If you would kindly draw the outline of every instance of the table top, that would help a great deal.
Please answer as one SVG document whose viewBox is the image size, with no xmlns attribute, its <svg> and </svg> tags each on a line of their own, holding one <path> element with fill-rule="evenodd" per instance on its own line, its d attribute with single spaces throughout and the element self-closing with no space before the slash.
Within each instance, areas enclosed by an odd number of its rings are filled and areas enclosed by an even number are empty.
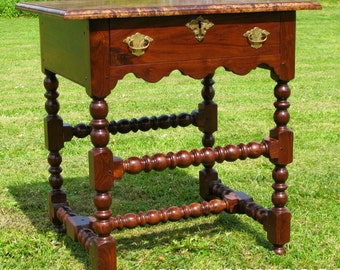
<svg viewBox="0 0 340 270">
<path fill-rule="evenodd" d="M 26 3 L 22 2 L 15 5 L 18 9 L 41 14 L 46 14 L 61 17 L 65 19 L 75 20 L 88 19 L 115 18 L 144 17 L 172 16 L 198 14 L 211 14 L 263 12 L 299 10 L 321 9 L 321 5 L 317 2 L 305 0 L 142 0 L 71 0 L 65 1 L 34 2 Z"/>
</svg>

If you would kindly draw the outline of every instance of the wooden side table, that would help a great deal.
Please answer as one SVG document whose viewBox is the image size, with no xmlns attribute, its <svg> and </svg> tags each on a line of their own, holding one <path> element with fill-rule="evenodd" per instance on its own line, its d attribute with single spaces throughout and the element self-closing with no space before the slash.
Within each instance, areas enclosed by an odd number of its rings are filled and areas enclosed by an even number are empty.
<svg viewBox="0 0 340 270">
<path fill-rule="evenodd" d="M 296 0 L 276 0 L 272 1 L 256 0 L 243 1 L 229 0 L 161 0 L 139 1 L 106 0 L 96 1 L 85 0 L 81 1 L 61 1 L 26 3 L 18 3 L 17 8 L 39 14 L 40 24 L 42 70 L 46 76 L 44 80 L 46 103 L 45 133 L 50 175 L 49 180 L 52 189 L 49 193 L 49 216 L 57 231 L 66 231 L 74 241 L 78 241 L 88 249 L 95 269 L 116 269 L 116 245 L 111 233 L 114 229 L 130 228 L 147 224 L 152 225 L 170 220 L 175 221 L 180 219 L 224 212 L 245 214 L 262 223 L 276 254 L 285 254 L 284 244 L 289 241 L 291 214 L 285 206 L 288 172 L 286 165 L 292 162 L 293 152 L 293 132 L 287 127 L 290 89 L 287 83 L 294 78 L 296 10 L 322 8 L 317 2 Z M 274 116 L 275 126 L 262 142 L 214 147 L 214 133 L 217 129 L 217 105 L 214 101 L 213 77 L 215 69 L 220 66 L 241 76 L 258 67 L 270 70 L 272 79 L 276 81 L 274 92 L 276 98 Z M 120 79 L 129 72 L 149 82 L 156 82 L 176 69 L 195 79 L 202 79 L 202 101 L 192 113 L 127 120 L 107 121 L 108 105 L 105 100 Z M 136 214 L 130 213 L 123 216 L 112 217 L 110 192 L 115 180 L 123 177 L 127 173 L 132 174 L 200 164 L 204 167 L 199 173 L 200 195 L 205 201 L 182 206 Z M 110 134 L 161 129 L 194 124 L 203 134 L 203 148 L 166 154 L 158 153 L 153 156 L 133 157 L 124 160 L 115 156 L 107 146 Z M 78 216 L 69 207 L 65 193 L 62 189 L 61 162 L 60 150 L 74 137 L 83 138 L 90 135 L 93 147 L 89 152 L 90 183 L 96 194 L 94 201 L 96 209 L 93 217 Z M 239 159 L 254 158 L 265 156 L 274 164 L 273 181 L 272 208 L 267 209 L 255 203 L 249 195 L 235 191 L 221 183 L 213 163 L 231 162 Z M 58 113 L 59 109 L 56 73 L 84 86 L 91 100 L 90 113 L 93 119 L 89 125 L 79 124 L 72 126 L 64 123 Z"/>
</svg>

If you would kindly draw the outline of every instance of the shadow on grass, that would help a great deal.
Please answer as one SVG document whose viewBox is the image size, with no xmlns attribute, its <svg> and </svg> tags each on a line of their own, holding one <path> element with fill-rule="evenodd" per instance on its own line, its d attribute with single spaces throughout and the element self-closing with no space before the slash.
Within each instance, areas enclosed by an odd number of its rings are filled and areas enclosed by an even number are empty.
<svg viewBox="0 0 340 270">
<path fill-rule="evenodd" d="M 136 177 L 128 174 L 123 180 L 117 181 L 112 191 L 113 196 L 112 208 L 114 216 L 118 214 L 122 215 L 129 212 L 135 212 L 165 208 L 175 205 L 179 206 L 202 200 L 198 193 L 198 182 L 196 178 L 188 174 L 183 169 L 163 172 L 153 172 Z M 148 249 L 163 243 L 168 243 L 181 240 L 188 236 L 200 236 L 205 237 L 217 234 L 224 230 L 233 232 L 240 231 L 253 237 L 260 246 L 269 249 L 271 244 L 264 238 L 261 229 L 257 230 L 247 223 L 255 222 L 249 217 L 249 222 L 242 222 L 237 215 L 222 213 L 212 222 L 204 217 L 200 218 L 199 224 L 188 225 L 177 228 L 162 225 L 156 230 L 151 231 L 150 225 L 135 234 L 129 232 L 113 231 L 113 237 L 117 233 L 118 256 L 121 249 L 133 250 Z M 52 229 L 52 224 L 48 221 L 47 206 L 47 193 L 50 189 L 48 181 L 25 185 L 10 186 L 10 191 L 19 204 L 21 209 L 31 222 L 38 232 L 43 234 Z M 71 208 L 79 215 L 93 215 L 95 209 L 92 202 L 94 193 L 89 186 L 88 177 L 77 177 L 75 178 L 65 178 L 63 188 L 67 192 L 68 200 Z M 65 246 L 70 249 L 73 256 L 87 267 L 89 265 L 87 253 L 83 247 L 77 243 L 73 243 L 67 236 L 59 235 L 58 240 L 64 242 Z"/>
</svg>

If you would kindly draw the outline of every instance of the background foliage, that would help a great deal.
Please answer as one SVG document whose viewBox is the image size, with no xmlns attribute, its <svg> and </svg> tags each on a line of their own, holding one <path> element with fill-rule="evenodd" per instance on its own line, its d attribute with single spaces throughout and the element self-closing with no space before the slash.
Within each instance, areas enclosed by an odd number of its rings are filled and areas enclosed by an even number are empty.
<svg viewBox="0 0 340 270">
<path fill-rule="evenodd" d="M 15 9 L 15 4 L 20 1 L 16 0 L 1 0 L 0 3 L 0 16 L 3 17 L 16 17 L 23 13 L 22 12 Z"/>
</svg>

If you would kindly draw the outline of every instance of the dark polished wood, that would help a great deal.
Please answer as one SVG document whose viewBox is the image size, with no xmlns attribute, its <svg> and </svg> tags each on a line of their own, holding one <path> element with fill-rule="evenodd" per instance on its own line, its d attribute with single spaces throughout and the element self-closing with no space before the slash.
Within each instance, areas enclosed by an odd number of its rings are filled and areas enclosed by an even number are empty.
<svg viewBox="0 0 340 270">
<path fill-rule="evenodd" d="M 290 213 L 286 206 L 288 198 L 286 191 L 288 175 L 287 165 L 293 161 L 293 132 L 287 127 L 290 116 L 288 111 L 290 91 L 288 82 L 294 78 L 295 56 L 295 34 L 296 10 L 321 9 L 320 5 L 314 1 L 264 0 L 239 1 L 235 0 L 148 0 L 144 1 L 102 0 L 73 0 L 26 3 L 18 3 L 17 8 L 39 14 L 42 70 L 46 76 L 44 82 L 46 102 L 45 134 L 50 176 L 49 181 L 52 190 L 48 194 L 49 216 L 58 232 L 66 231 L 72 240 L 80 242 L 89 252 L 94 269 L 116 269 L 116 243 L 111 234 L 114 229 L 130 228 L 224 212 L 246 214 L 263 225 L 276 254 L 286 253 L 284 245 L 290 240 Z M 238 75 L 245 75 L 257 67 L 270 70 L 271 78 L 277 82 L 274 91 L 275 100 L 274 127 L 261 142 L 241 143 L 237 145 L 214 146 L 218 123 L 217 118 L 218 107 L 214 100 L 213 76 L 216 68 L 221 67 Z M 105 100 L 119 80 L 128 73 L 132 73 L 148 82 L 157 82 L 174 70 L 179 70 L 183 74 L 202 81 L 202 101 L 194 111 L 176 114 L 117 120 L 107 120 L 109 107 Z M 125 173 L 136 174 L 153 170 L 161 171 L 167 169 L 184 168 L 202 165 L 199 175 L 200 194 L 204 201 L 163 209 L 112 217 L 110 192 L 115 180 L 123 179 Z M 110 134 L 133 132 L 191 126 L 196 126 L 202 134 L 202 148 L 140 157 L 130 157 L 124 160 L 115 156 L 107 146 L 110 139 Z M 83 138 L 89 136 L 94 147 L 89 152 L 90 183 L 95 192 L 94 203 L 96 210 L 92 217 L 79 216 L 69 207 L 65 193 L 62 189 L 63 182 L 60 152 L 66 142 L 76 137 Z M 214 167 L 215 163 L 232 162 L 239 159 L 256 158 L 264 155 L 274 166 L 272 174 L 273 182 L 272 207 L 268 209 L 256 203 L 249 195 L 233 190 L 222 183 Z M 80 123 L 74 126 L 64 123 L 59 113 L 57 73 L 83 86 L 91 99 L 90 108 L 91 124 Z"/>
</svg>

